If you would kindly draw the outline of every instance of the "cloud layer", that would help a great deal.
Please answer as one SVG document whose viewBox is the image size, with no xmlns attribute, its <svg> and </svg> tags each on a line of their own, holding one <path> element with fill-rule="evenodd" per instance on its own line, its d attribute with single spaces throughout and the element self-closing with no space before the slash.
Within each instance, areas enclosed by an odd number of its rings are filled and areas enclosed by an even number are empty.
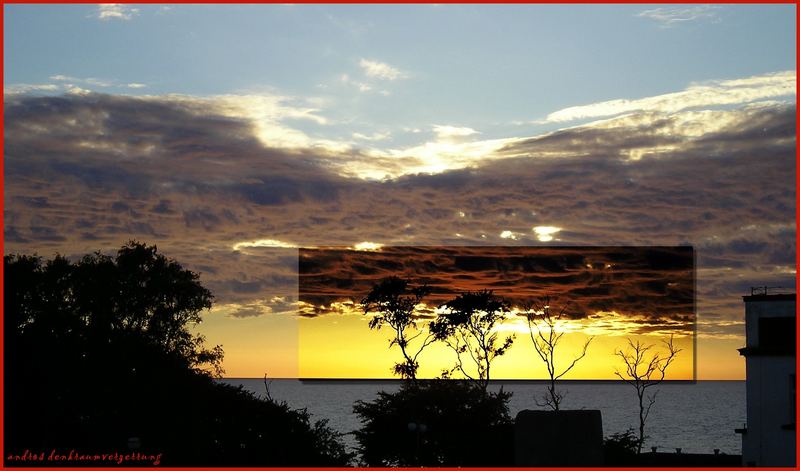
<svg viewBox="0 0 800 471">
<path fill-rule="evenodd" d="M 297 247 L 353 245 L 363 242 L 391 245 L 693 245 L 697 252 L 698 323 L 708 336 L 741 336 L 741 296 L 753 285 L 795 285 L 795 104 L 765 101 L 749 104 L 750 78 L 743 84 L 720 82 L 744 102 L 717 107 L 721 100 L 698 101 L 682 95 L 691 106 L 666 110 L 638 102 L 616 117 L 545 134 L 488 141 L 471 141 L 473 130 L 445 129 L 450 149 L 421 146 L 382 152 L 316 141 L 290 126 L 291 120 L 323 121 L 313 104 L 266 97 L 257 107 L 242 97 L 129 97 L 93 93 L 46 96 L 7 95 L 5 107 L 5 251 L 76 255 L 96 250 L 113 250 L 131 237 L 158 244 L 160 249 L 198 272 L 222 304 L 245 316 L 282 312 L 297 299 Z M 394 178 L 379 181 L 356 177 L 377 169 Z M 597 117 L 609 114 L 583 110 L 579 115 Z"/>
<path fill-rule="evenodd" d="M 796 89 L 796 74 L 793 70 L 779 73 L 762 75 L 741 79 L 712 81 L 692 85 L 683 91 L 631 100 L 627 99 L 620 99 L 566 108 L 547 115 L 546 122 L 563 122 L 581 119 L 593 119 L 634 112 L 653 111 L 672 113 L 688 109 L 741 104 L 793 95 Z"/>
</svg>

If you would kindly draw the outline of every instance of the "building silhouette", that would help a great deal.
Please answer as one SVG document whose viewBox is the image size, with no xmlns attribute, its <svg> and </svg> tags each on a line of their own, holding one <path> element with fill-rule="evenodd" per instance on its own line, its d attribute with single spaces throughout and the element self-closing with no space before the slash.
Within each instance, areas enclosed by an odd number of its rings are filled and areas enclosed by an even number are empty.
<svg viewBox="0 0 800 471">
<path fill-rule="evenodd" d="M 745 304 L 746 346 L 738 350 L 746 360 L 746 407 L 747 423 L 745 428 L 735 430 L 742 435 L 742 465 L 747 466 L 770 467 L 795 466 L 796 452 L 796 294 L 776 293 L 773 288 L 752 288 L 751 295 L 742 297 Z"/>
</svg>

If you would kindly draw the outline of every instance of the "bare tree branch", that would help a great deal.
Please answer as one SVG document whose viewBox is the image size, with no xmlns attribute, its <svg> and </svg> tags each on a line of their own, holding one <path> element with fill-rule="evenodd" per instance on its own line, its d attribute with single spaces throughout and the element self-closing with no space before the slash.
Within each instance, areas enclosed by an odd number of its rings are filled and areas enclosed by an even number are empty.
<svg viewBox="0 0 800 471">
<path fill-rule="evenodd" d="M 655 403 L 658 391 L 650 395 L 645 394 L 648 389 L 659 384 L 664 380 L 667 370 L 681 349 L 675 348 L 672 335 L 668 341 L 663 341 L 667 350 L 665 357 L 660 352 L 648 353 L 655 345 L 646 345 L 628 338 L 628 347 L 625 351 L 617 350 L 613 353 L 625 363 L 625 374 L 620 373 L 619 370 L 615 370 L 615 374 L 626 383 L 631 385 L 635 388 L 638 401 L 639 413 L 639 435 L 637 443 L 637 453 L 641 453 L 642 446 L 647 437 L 645 433 L 645 425 L 652 407 Z"/>
<path fill-rule="evenodd" d="M 540 303 L 531 302 L 525 308 L 530 337 L 536 352 L 547 368 L 549 379 L 549 384 L 547 390 L 547 395 L 543 397 L 543 402 L 535 401 L 540 406 L 546 406 L 555 411 L 560 410 L 560 404 L 565 395 L 556 390 L 556 382 L 574 368 L 577 363 L 586 356 L 588 348 L 594 337 L 589 338 L 584 344 L 581 353 L 571 361 L 569 365 L 558 373 L 556 366 L 556 354 L 557 348 L 565 332 L 557 332 L 557 323 L 567 311 L 569 304 L 564 304 L 555 316 L 551 312 L 549 295 Z"/>
</svg>

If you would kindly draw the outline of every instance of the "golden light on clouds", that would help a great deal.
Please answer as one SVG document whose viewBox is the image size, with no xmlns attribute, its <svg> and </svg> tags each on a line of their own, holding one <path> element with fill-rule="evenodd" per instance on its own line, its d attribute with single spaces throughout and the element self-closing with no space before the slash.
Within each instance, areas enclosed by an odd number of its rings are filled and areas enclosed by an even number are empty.
<svg viewBox="0 0 800 471">
<path fill-rule="evenodd" d="M 292 243 L 282 241 L 273 239 L 258 239 L 258 240 L 239 242 L 233 245 L 232 248 L 235 251 L 240 251 L 247 248 L 298 248 L 298 246 Z"/>
<path fill-rule="evenodd" d="M 353 249 L 359 251 L 376 251 L 380 250 L 383 244 L 368 241 L 364 241 L 357 244 L 353 246 Z"/>
<path fill-rule="evenodd" d="M 504 230 L 500 235 L 501 238 L 506 239 L 516 240 L 518 236 L 518 234 L 508 230 Z"/>
<path fill-rule="evenodd" d="M 552 241 L 554 239 L 554 235 L 561 231 L 561 227 L 549 226 L 535 226 L 532 230 L 536 235 L 539 241 L 546 242 Z"/>
</svg>

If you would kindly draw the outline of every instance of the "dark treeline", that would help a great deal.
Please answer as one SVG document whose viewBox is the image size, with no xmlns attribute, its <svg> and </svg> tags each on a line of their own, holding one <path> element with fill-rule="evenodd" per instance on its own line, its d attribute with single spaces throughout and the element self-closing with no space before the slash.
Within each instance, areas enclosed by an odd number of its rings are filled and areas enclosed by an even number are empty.
<svg viewBox="0 0 800 471">
<path fill-rule="evenodd" d="M 83 454 L 135 452 L 154 456 L 160 454 L 160 465 L 343 466 L 352 461 L 337 434 L 322 422 L 312 423 L 307 413 L 214 381 L 221 374 L 222 348 L 206 346 L 203 337 L 191 333 L 191 326 L 201 321 L 200 313 L 211 306 L 213 295 L 201 285 L 197 275 L 158 253 L 155 247 L 133 242 L 122 247 L 114 257 L 93 253 L 74 263 L 60 256 L 46 261 L 34 256 L 8 256 L 4 257 L 5 281 L 5 445 L 7 465 L 69 466 L 114 465 L 107 462 L 8 462 L 8 456 L 55 451 L 66 455 L 71 449 Z M 153 464 L 131 461 L 123 464 L 144 466 Z"/>
</svg>

